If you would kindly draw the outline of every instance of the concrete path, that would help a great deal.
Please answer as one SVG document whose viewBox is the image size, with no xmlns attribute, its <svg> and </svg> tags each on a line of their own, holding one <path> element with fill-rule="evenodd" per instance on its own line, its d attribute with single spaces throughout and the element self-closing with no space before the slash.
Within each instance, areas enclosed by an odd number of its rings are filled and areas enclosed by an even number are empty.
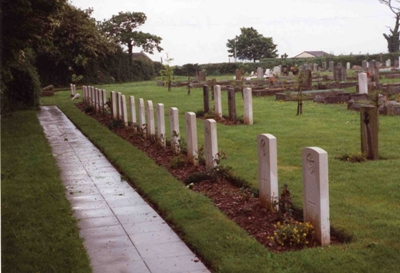
<svg viewBox="0 0 400 273">
<path fill-rule="evenodd" d="M 118 172 L 104 156 L 72 123 L 57 107 L 53 106 L 44 107 L 38 112 L 38 116 L 47 138 L 52 148 L 52 152 L 62 173 L 62 179 L 66 189 L 66 194 L 74 211 L 74 216 L 79 219 L 80 235 L 85 241 L 85 246 L 90 257 L 93 272 L 166 273 L 190 272 L 194 273 L 209 272 L 193 253 L 181 240 L 168 225 L 140 196 L 127 182 L 123 180 Z"/>
</svg>

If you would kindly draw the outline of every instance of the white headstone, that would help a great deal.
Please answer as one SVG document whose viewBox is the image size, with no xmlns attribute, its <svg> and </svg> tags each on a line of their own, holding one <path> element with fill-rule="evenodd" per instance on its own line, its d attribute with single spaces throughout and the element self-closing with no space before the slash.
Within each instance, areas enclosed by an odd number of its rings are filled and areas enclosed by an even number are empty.
<svg viewBox="0 0 400 273">
<path fill-rule="evenodd" d="M 145 109 L 144 102 L 143 98 L 139 98 L 138 103 L 138 127 L 140 132 L 144 132 L 142 133 L 145 134 L 145 128 L 146 124 L 145 117 Z"/>
<path fill-rule="evenodd" d="M 148 100 L 147 103 L 147 128 L 146 126 L 147 132 L 147 136 L 150 137 L 151 137 L 155 135 L 155 128 L 154 113 L 153 104 L 151 100 Z"/>
<path fill-rule="evenodd" d="M 78 99 L 80 96 L 79 92 L 78 94 L 77 92 L 72 98 L 71 100 Z"/>
<path fill-rule="evenodd" d="M 278 179 L 277 156 L 277 143 L 276 139 L 273 135 L 269 134 L 261 134 L 257 136 L 258 150 L 258 172 L 259 194 L 259 200 L 262 206 L 268 207 L 272 209 L 272 204 L 277 201 L 279 196 L 278 187 Z"/>
<path fill-rule="evenodd" d="M 217 131 L 217 124 L 215 120 L 213 119 L 208 119 L 204 120 L 204 138 L 205 154 L 206 166 L 206 170 L 209 171 L 214 168 L 217 164 L 218 154 Z"/>
<path fill-rule="evenodd" d="M 116 93 L 115 91 L 111 91 L 111 101 L 112 105 L 111 106 L 112 116 L 113 120 L 116 120 L 117 118 L 117 98 Z"/>
<path fill-rule="evenodd" d="M 91 86 L 90 89 L 90 104 L 93 108 L 94 106 L 94 87 Z"/>
<path fill-rule="evenodd" d="M 368 81 L 367 74 L 365 73 L 360 73 L 359 72 L 358 77 L 359 93 L 362 94 L 368 94 Z"/>
<path fill-rule="evenodd" d="M 94 103 L 95 112 L 99 112 L 99 89 L 95 88 L 94 95 L 94 99 L 95 105 Z"/>
<path fill-rule="evenodd" d="M 102 101 L 103 103 L 102 108 L 104 114 L 107 107 L 107 95 L 106 90 L 102 90 Z"/>
<path fill-rule="evenodd" d="M 73 84 L 70 84 L 71 96 L 74 96 L 74 93 Z"/>
<path fill-rule="evenodd" d="M 320 148 L 316 147 L 307 147 L 302 150 L 302 162 L 303 184 L 303 200 L 304 222 L 310 222 L 314 227 L 316 237 L 323 247 L 330 244 L 330 224 L 329 201 L 329 190 L 328 167 L 328 157 L 327 152 Z"/>
<path fill-rule="evenodd" d="M 127 112 L 126 99 L 125 95 L 121 95 L 121 102 L 122 120 L 123 122 L 125 127 L 128 126 L 128 117 Z"/>
<path fill-rule="evenodd" d="M 279 66 L 275 66 L 273 69 L 273 74 L 276 76 L 280 77 L 281 75 L 281 67 Z"/>
<path fill-rule="evenodd" d="M 222 110 L 221 93 L 221 89 L 220 85 L 215 85 L 214 88 L 214 115 L 219 118 L 222 118 Z"/>
<path fill-rule="evenodd" d="M 130 96 L 129 98 L 130 112 L 130 120 L 132 124 L 131 125 L 132 127 L 133 125 L 136 130 L 135 124 L 136 125 L 137 125 L 136 114 L 135 100 L 134 96 Z"/>
<path fill-rule="evenodd" d="M 86 86 L 82 86 L 82 93 L 83 99 L 82 97 L 84 104 L 86 101 Z"/>
<path fill-rule="evenodd" d="M 122 117 L 122 93 L 120 92 L 118 92 L 117 95 L 118 112 L 118 119 L 120 119 L 121 121 Z"/>
<path fill-rule="evenodd" d="M 178 153 L 180 152 L 180 147 L 179 140 L 180 138 L 179 121 L 178 109 L 175 107 L 171 107 L 169 112 L 170 124 L 170 132 L 171 146 L 173 153 L 177 154 Z"/>
<path fill-rule="evenodd" d="M 196 118 L 196 114 L 192 112 L 187 112 L 186 114 L 185 112 L 186 124 L 186 128 L 187 156 L 190 161 L 193 165 L 197 166 L 198 164 L 198 150 L 197 131 Z"/>
<path fill-rule="evenodd" d="M 392 60 L 388 59 L 386 61 L 386 67 L 391 67 L 391 61 Z"/>
<path fill-rule="evenodd" d="M 351 65 L 350 62 L 347 62 L 346 65 L 346 69 L 350 69 Z"/>
<path fill-rule="evenodd" d="M 102 93 L 101 95 L 102 91 L 99 89 L 97 89 L 97 112 L 99 112 L 103 109 L 101 108 L 102 102 Z"/>
<path fill-rule="evenodd" d="M 157 139 L 158 139 L 160 144 L 162 147 L 166 147 L 166 143 L 165 126 L 164 106 L 162 103 L 158 103 L 156 108 L 157 122 Z"/>
<path fill-rule="evenodd" d="M 244 88 L 243 92 L 244 106 L 244 123 L 247 124 L 253 124 L 253 116 L 252 97 L 252 89 L 250 88 Z"/>
</svg>

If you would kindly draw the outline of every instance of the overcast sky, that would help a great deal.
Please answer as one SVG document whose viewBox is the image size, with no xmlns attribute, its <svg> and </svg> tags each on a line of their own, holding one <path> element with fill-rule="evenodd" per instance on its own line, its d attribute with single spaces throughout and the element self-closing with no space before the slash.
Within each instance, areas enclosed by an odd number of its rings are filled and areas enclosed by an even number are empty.
<svg viewBox="0 0 400 273">
<path fill-rule="evenodd" d="M 160 61 L 161 56 L 164 60 L 167 52 L 174 60 L 171 65 L 182 65 L 188 63 L 195 63 L 202 64 L 206 63 L 229 62 L 226 44 L 228 40 L 240 34 L 240 27 L 252 27 L 266 37 L 272 37 L 274 42 L 277 46 L 279 56 L 285 53 L 292 57 L 304 51 L 323 51 L 337 55 L 343 54 L 376 53 L 387 52 L 387 43 L 382 34 L 389 33 L 389 27 L 394 27 L 395 19 L 388 7 L 380 4 L 378 0 L 305 0 L 267 1 L 269 0 L 233 1 L 203 0 L 145 0 L 137 1 L 121 0 L 71 0 L 72 5 L 82 9 L 91 7 L 95 10 L 92 15 L 96 20 L 110 19 L 114 15 L 121 11 L 128 12 L 144 12 L 147 17 L 146 23 L 137 29 L 162 37 L 161 47 L 165 50 L 148 56 L 155 61 Z"/>
</svg>

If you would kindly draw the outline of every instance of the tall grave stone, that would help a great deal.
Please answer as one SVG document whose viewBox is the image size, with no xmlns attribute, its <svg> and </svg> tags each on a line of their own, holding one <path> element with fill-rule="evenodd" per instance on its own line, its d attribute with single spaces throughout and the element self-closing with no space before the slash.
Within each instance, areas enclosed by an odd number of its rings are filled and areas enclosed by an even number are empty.
<svg viewBox="0 0 400 273">
<path fill-rule="evenodd" d="M 272 209 L 272 204 L 277 201 L 279 196 L 278 187 L 278 179 L 277 156 L 277 152 L 276 139 L 273 135 L 269 134 L 261 134 L 257 136 L 258 150 L 258 173 L 259 195 L 259 200 L 262 206 Z"/>
<path fill-rule="evenodd" d="M 157 122 L 157 138 L 159 142 L 159 143 L 162 147 L 166 147 L 166 143 L 165 126 L 164 106 L 162 103 L 158 103 L 156 108 Z"/>
<path fill-rule="evenodd" d="M 351 62 L 347 62 L 346 64 L 346 68 L 347 70 L 350 69 L 351 64 L 349 63 Z"/>
<path fill-rule="evenodd" d="M 322 70 L 325 71 L 326 71 L 327 63 L 326 62 L 322 62 Z"/>
<path fill-rule="evenodd" d="M 130 96 L 129 98 L 130 112 L 130 116 L 131 126 L 132 126 L 136 129 L 137 122 L 136 117 L 136 111 L 135 100 L 134 96 Z"/>
<path fill-rule="evenodd" d="M 358 76 L 358 81 L 359 93 L 362 94 L 368 94 L 368 81 L 367 74 L 365 73 L 359 73 Z"/>
<path fill-rule="evenodd" d="M 155 126 L 154 115 L 153 102 L 150 100 L 148 100 L 147 103 L 147 124 L 146 129 L 147 137 L 151 138 L 152 137 L 155 135 Z"/>
<path fill-rule="evenodd" d="M 221 86 L 219 85 L 215 85 L 214 88 L 214 115 L 218 118 L 222 118 L 222 110 L 221 93 Z"/>
<path fill-rule="evenodd" d="M 113 120 L 116 120 L 117 118 L 117 98 L 116 93 L 115 91 L 111 91 L 111 101 L 112 105 L 111 109 L 112 111 L 112 116 Z"/>
<path fill-rule="evenodd" d="M 138 127 L 139 131 L 145 134 L 145 128 L 146 124 L 145 117 L 145 107 L 143 98 L 139 98 L 138 103 Z"/>
<path fill-rule="evenodd" d="M 252 98 L 252 89 L 250 88 L 244 88 L 243 92 L 244 106 L 244 123 L 247 124 L 253 124 L 253 117 Z"/>
<path fill-rule="evenodd" d="M 179 120 L 178 109 L 175 107 L 171 107 L 169 112 L 170 124 L 170 132 L 171 146 L 173 153 L 178 154 L 180 151 L 179 138 L 180 140 Z"/>
<path fill-rule="evenodd" d="M 300 76 L 301 78 L 302 76 L 303 82 L 301 86 L 303 91 L 306 90 L 311 90 L 312 86 L 312 77 L 311 70 L 303 70 L 301 71 L 300 72 Z"/>
<path fill-rule="evenodd" d="M 186 127 L 187 149 L 187 156 L 190 161 L 194 166 L 198 166 L 198 148 L 197 133 L 196 118 L 196 114 L 192 112 L 187 112 L 186 114 L 185 112 L 186 123 Z"/>
<path fill-rule="evenodd" d="M 122 118 L 123 123 L 125 127 L 128 126 L 128 118 L 127 114 L 126 99 L 125 95 L 122 95 L 121 98 Z"/>
<path fill-rule="evenodd" d="M 367 70 L 367 61 L 365 60 L 363 61 L 362 62 L 362 70 L 365 71 Z"/>
<path fill-rule="evenodd" d="M 330 229 L 329 196 L 328 160 L 327 152 L 320 148 L 316 147 L 307 147 L 302 150 L 302 162 L 303 184 L 303 202 L 304 222 L 309 222 L 314 226 L 316 238 L 321 244 L 322 246 L 326 246 L 330 244 Z"/>
<path fill-rule="evenodd" d="M 217 166 L 218 153 L 217 132 L 216 121 L 212 119 L 208 119 L 204 120 L 204 138 L 205 152 L 206 166 L 206 170 L 208 171 L 212 170 L 215 166 Z"/>
<path fill-rule="evenodd" d="M 235 75 L 235 79 L 238 81 L 242 79 L 242 71 L 239 69 L 237 69 Z"/>
<path fill-rule="evenodd" d="M 366 155 L 367 159 L 372 160 L 379 160 L 378 149 L 378 108 L 374 106 L 366 106 L 361 107 L 360 111 L 361 127 L 361 149 L 362 153 Z"/>
<path fill-rule="evenodd" d="M 313 71 L 316 72 L 318 71 L 318 64 L 314 63 L 313 66 Z"/>
</svg>

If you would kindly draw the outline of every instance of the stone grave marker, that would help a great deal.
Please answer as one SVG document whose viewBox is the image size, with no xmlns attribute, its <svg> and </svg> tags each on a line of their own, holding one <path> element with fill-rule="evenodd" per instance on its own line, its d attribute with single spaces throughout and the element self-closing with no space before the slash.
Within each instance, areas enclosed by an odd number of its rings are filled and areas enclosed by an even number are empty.
<svg viewBox="0 0 400 273">
<path fill-rule="evenodd" d="M 53 85 L 49 85 L 45 87 L 41 90 L 40 96 L 54 96 L 54 87 Z M 85 88 L 83 85 L 83 92 L 82 90 L 83 97 L 83 101 L 84 99 L 84 94 Z"/>
<path fill-rule="evenodd" d="M 346 81 L 347 76 L 347 72 L 346 68 L 342 66 L 342 63 L 338 62 L 335 68 L 334 69 L 334 81 L 339 81 L 341 82 Z"/>
<path fill-rule="evenodd" d="M 244 88 L 243 92 L 244 106 L 244 123 L 247 124 L 253 124 L 253 117 L 252 98 L 252 89 L 250 88 Z"/>
<path fill-rule="evenodd" d="M 122 118 L 122 93 L 120 92 L 118 92 L 117 95 L 118 112 L 118 119 L 121 120 Z"/>
<path fill-rule="evenodd" d="M 218 118 L 222 118 L 222 109 L 221 92 L 221 86 L 219 85 L 215 85 L 214 88 L 214 115 Z"/>
<path fill-rule="evenodd" d="M 397 60 L 394 61 L 394 66 L 395 68 L 399 68 L 399 61 Z"/>
<path fill-rule="evenodd" d="M 257 79 L 262 79 L 263 77 L 263 68 L 262 67 L 258 67 L 257 70 Z"/>
<path fill-rule="evenodd" d="M 127 112 L 126 99 L 125 95 L 121 95 L 121 103 L 122 119 L 124 126 L 127 127 L 128 125 L 128 117 Z"/>
<path fill-rule="evenodd" d="M 326 62 L 322 62 L 322 70 L 325 71 L 326 71 L 327 63 Z"/>
<path fill-rule="evenodd" d="M 318 71 L 318 64 L 314 63 L 313 66 L 313 71 L 316 71 L 314 72 Z"/>
<path fill-rule="evenodd" d="M 197 80 L 200 81 L 206 81 L 206 76 L 204 71 L 198 71 L 197 74 Z"/>
<path fill-rule="evenodd" d="M 99 103 L 99 112 L 103 112 L 103 90 L 99 89 L 98 94 L 99 92 L 99 101 L 98 99 Z"/>
<path fill-rule="evenodd" d="M 228 99 L 228 107 L 229 119 L 231 120 L 235 120 L 236 118 L 236 105 L 235 92 L 235 88 L 233 87 L 229 88 L 228 89 L 228 93 L 227 91 Z"/>
<path fill-rule="evenodd" d="M 179 141 L 180 137 L 179 122 L 178 109 L 175 107 L 171 107 L 169 112 L 170 124 L 170 130 L 171 146 L 173 153 L 178 154 L 180 151 L 180 146 Z"/>
<path fill-rule="evenodd" d="M 162 147 L 166 147 L 166 143 L 165 126 L 164 106 L 162 103 L 158 103 L 156 107 L 157 123 L 157 138 L 159 143 Z"/>
<path fill-rule="evenodd" d="M 147 124 L 146 129 L 147 137 L 151 138 L 152 137 L 155 135 L 155 128 L 154 113 L 153 104 L 151 100 L 148 100 L 147 103 Z"/>
<path fill-rule="evenodd" d="M 279 66 L 275 66 L 273 69 L 273 74 L 278 77 L 282 76 L 281 75 L 281 67 Z"/>
<path fill-rule="evenodd" d="M 363 71 L 366 71 L 367 67 L 367 61 L 365 60 L 363 61 L 362 62 L 362 67 Z"/>
<path fill-rule="evenodd" d="M 116 120 L 117 118 L 117 98 L 116 93 L 115 91 L 111 91 L 111 101 L 112 105 L 111 109 L 112 111 L 112 116 L 113 120 Z"/>
<path fill-rule="evenodd" d="M 145 107 L 143 98 L 139 98 L 138 103 L 138 130 L 144 134 L 145 134 L 146 130 L 145 111 Z"/>
<path fill-rule="evenodd" d="M 186 114 L 185 112 L 186 123 L 186 127 L 187 149 L 187 156 L 189 160 L 194 166 L 198 166 L 198 148 L 197 131 L 196 118 L 196 114 L 192 112 L 187 112 Z"/>
<path fill-rule="evenodd" d="M 331 61 L 329 63 L 329 71 L 332 72 L 334 71 L 334 63 L 335 62 Z"/>
<path fill-rule="evenodd" d="M 208 119 L 204 120 L 204 140 L 205 152 L 206 166 L 206 170 L 208 171 L 212 170 L 216 165 L 217 167 L 218 152 L 217 133 L 216 121 L 213 119 Z"/>
<path fill-rule="evenodd" d="M 272 205 L 274 201 L 278 201 L 279 194 L 278 189 L 278 178 L 277 155 L 277 148 L 276 139 L 273 135 L 269 134 L 261 134 L 257 136 L 258 152 L 258 173 L 259 195 L 259 200 L 261 205 L 270 209 L 272 209 Z M 279 208 L 276 205 L 275 209 Z"/>
<path fill-rule="evenodd" d="M 378 118 L 379 114 L 378 112 L 378 108 L 374 106 L 368 106 L 366 105 L 361 107 L 360 111 L 361 127 L 361 152 L 364 153 L 369 160 L 379 160 L 378 147 Z"/>
<path fill-rule="evenodd" d="M 350 62 L 347 62 L 346 65 L 346 69 L 350 69 L 351 67 L 351 66 Z"/>
<path fill-rule="evenodd" d="M 235 76 L 236 74 L 235 79 L 237 80 L 241 80 L 242 78 L 242 71 L 240 69 L 236 69 L 236 71 Z"/>
<path fill-rule="evenodd" d="M 108 106 L 107 103 L 107 94 L 106 90 L 102 90 L 102 97 L 103 104 L 102 106 L 103 112 L 104 114 Z"/>
<path fill-rule="evenodd" d="M 204 85 L 203 88 L 203 100 L 204 108 L 204 112 L 207 113 L 210 111 L 210 107 L 209 94 L 209 87 L 208 85 Z"/>
<path fill-rule="evenodd" d="M 362 94 L 368 94 L 368 81 L 367 74 L 365 73 L 360 73 L 359 72 L 358 77 L 359 93 Z"/>
<path fill-rule="evenodd" d="M 327 152 L 320 148 L 316 147 L 307 147 L 302 150 L 302 162 L 303 184 L 303 200 L 304 222 L 309 222 L 314 226 L 316 238 L 321 244 L 322 246 L 326 246 L 330 244 L 330 223 L 329 200 L 329 189 L 328 166 L 328 157 Z"/>
<path fill-rule="evenodd" d="M 133 126 L 135 131 L 137 129 L 136 127 L 137 123 L 136 116 L 136 109 L 135 100 L 134 96 L 130 96 L 129 98 L 130 112 L 130 116 L 131 126 Z"/>
<path fill-rule="evenodd" d="M 387 59 L 385 65 L 387 67 L 391 67 L 391 60 L 389 59 Z"/>
<path fill-rule="evenodd" d="M 300 71 L 300 77 L 304 78 L 303 79 L 302 88 L 303 91 L 307 90 L 311 90 L 312 86 L 312 77 L 311 70 L 304 70 Z"/>
</svg>

